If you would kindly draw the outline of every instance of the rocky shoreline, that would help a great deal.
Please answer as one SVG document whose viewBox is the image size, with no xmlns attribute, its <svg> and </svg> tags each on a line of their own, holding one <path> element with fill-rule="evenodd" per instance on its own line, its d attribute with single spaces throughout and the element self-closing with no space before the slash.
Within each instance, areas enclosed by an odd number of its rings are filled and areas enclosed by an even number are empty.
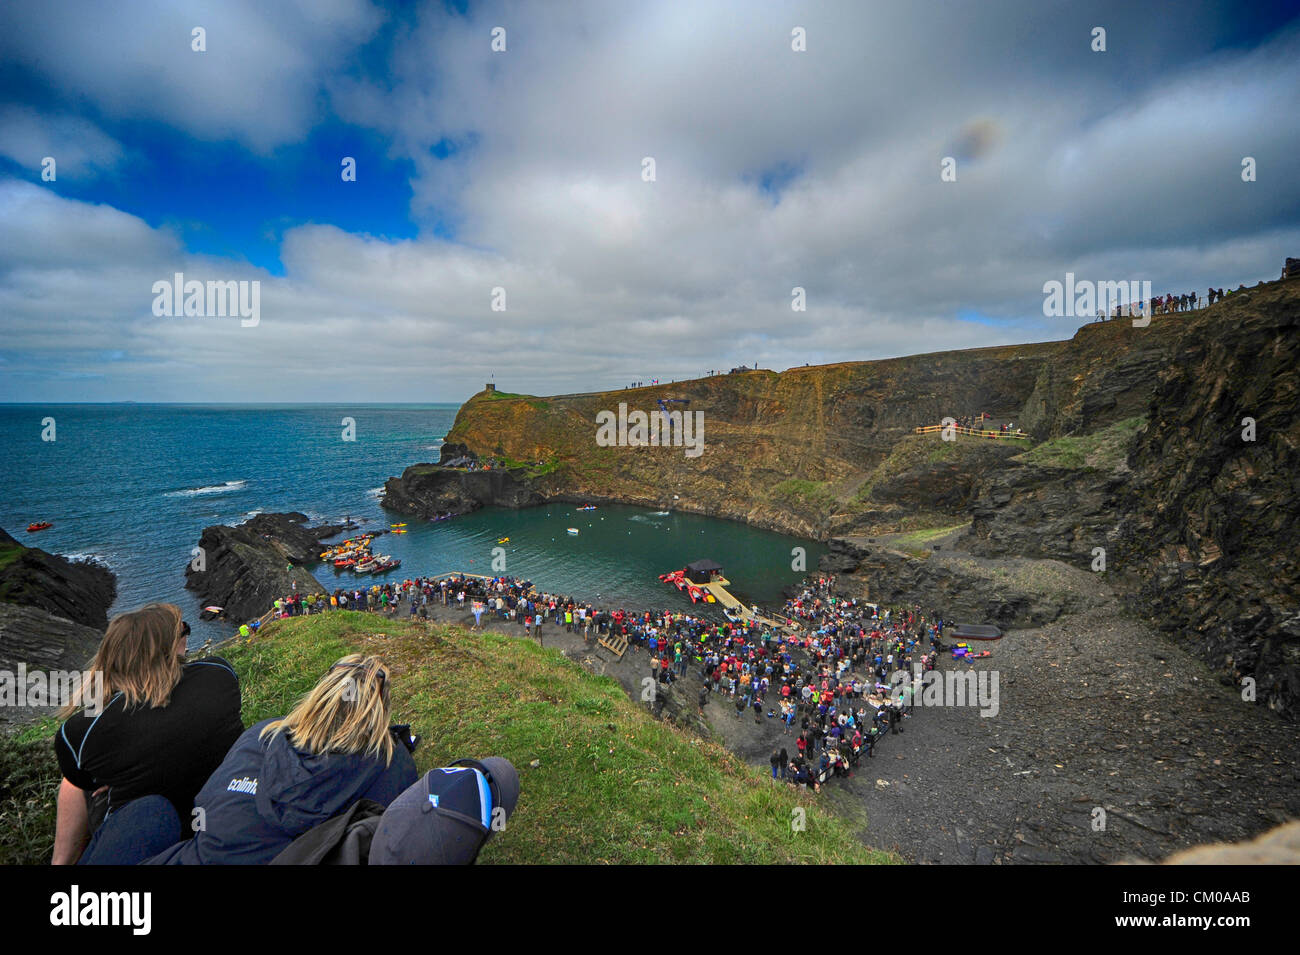
<svg viewBox="0 0 1300 955">
<path fill-rule="evenodd" d="M 205 528 L 199 541 L 200 554 L 185 568 L 186 588 L 195 591 L 202 603 L 223 607 L 228 620 L 241 622 L 261 616 L 277 599 L 295 591 L 305 594 L 323 594 L 327 592 L 312 574 L 308 566 L 319 561 L 321 542 L 357 525 L 336 525 L 306 526 L 307 515 L 297 512 L 275 514 L 260 514 L 237 526 L 215 525 Z"/>
<path fill-rule="evenodd" d="M 116 576 L 106 568 L 93 562 L 77 562 L 24 545 L 0 528 L 0 654 L 0 671 L 16 672 L 21 664 L 30 670 L 59 671 L 80 670 L 95 653 L 108 622 L 108 611 L 116 597 Z M 53 712 L 54 707 L 0 706 L 0 725 L 19 725 L 37 716 Z"/>
</svg>

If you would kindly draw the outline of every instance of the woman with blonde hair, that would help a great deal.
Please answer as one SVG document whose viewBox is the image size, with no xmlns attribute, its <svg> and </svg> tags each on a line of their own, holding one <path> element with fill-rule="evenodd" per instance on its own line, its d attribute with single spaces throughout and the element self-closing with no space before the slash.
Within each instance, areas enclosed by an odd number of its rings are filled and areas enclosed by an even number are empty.
<svg viewBox="0 0 1300 955">
<path fill-rule="evenodd" d="M 189 628 L 175 604 L 151 604 L 113 618 L 83 680 L 58 716 L 64 721 L 55 736 L 55 747 L 63 777 L 58 796 L 54 864 L 120 864 L 137 862 L 183 836 L 180 819 L 189 820 L 195 795 L 242 730 L 239 682 L 231 666 L 219 657 L 184 663 Z"/>
<path fill-rule="evenodd" d="M 378 657 L 353 654 L 338 660 L 285 717 L 259 722 L 244 732 L 201 790 L 195 800 L 196 813 L 202 811 L 203 825 L 191 840 L 178 843 L 150 860 L 151 864 L 266 864 L 304 832 L 340 813 L 362 798 L 387 806 L 417 779 L 414 761 L 397 728 L 390 727 L 390 680 L 387 668 Z"/>
</svg>

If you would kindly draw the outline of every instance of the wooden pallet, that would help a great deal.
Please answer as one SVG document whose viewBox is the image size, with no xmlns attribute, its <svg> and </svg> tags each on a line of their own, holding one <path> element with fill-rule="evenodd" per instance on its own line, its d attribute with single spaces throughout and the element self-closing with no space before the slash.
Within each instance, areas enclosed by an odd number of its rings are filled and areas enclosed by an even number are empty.
<svg viewBox="0 0 1300 955">
<path fill-rule="evenodd" d="M 623 637 L 607 636 L 599 639 L 598 644 L 607 649 L 621 659 L 627 650 L 629 645 L 627 640 Z"/>
</svg>

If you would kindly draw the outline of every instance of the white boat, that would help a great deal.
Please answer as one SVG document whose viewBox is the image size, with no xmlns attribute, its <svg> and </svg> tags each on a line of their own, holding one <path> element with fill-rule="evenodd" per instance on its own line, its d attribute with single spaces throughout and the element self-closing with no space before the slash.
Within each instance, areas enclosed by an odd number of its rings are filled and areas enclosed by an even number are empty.
<svg viewBox="0 0 1300 955">
<path fill-rule="evenodd" d="M 567 532 L 569 535 L 576 536 L 579 534 L 579 530 L 576 528 L 569 527 L 571 528 L 567 528 Z"/>
</svg>

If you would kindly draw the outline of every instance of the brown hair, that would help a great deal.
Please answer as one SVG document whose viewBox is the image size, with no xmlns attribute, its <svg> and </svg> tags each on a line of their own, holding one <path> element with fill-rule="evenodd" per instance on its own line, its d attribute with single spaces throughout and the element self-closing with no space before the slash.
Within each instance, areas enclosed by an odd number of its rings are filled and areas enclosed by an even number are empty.
<svg viewBox="0 0 1300 955">
<path fill-rule="evenodd" d="M 146 704 L 151 708 L 165 707 L 181 678 L 182 664 L 177 648 L 183 625 L 180 608 L 172 604 L 154 603 L 117 616 L 112 620 L 80 686 L 75 690 L 71 699 L 58 713 L 61 720 L 74 714 L 89 702 L 87 694 L 99 676 L 104 694 L 110 699 L 118 693 L 123 695 L 127 709 Z"/>
</svg>

